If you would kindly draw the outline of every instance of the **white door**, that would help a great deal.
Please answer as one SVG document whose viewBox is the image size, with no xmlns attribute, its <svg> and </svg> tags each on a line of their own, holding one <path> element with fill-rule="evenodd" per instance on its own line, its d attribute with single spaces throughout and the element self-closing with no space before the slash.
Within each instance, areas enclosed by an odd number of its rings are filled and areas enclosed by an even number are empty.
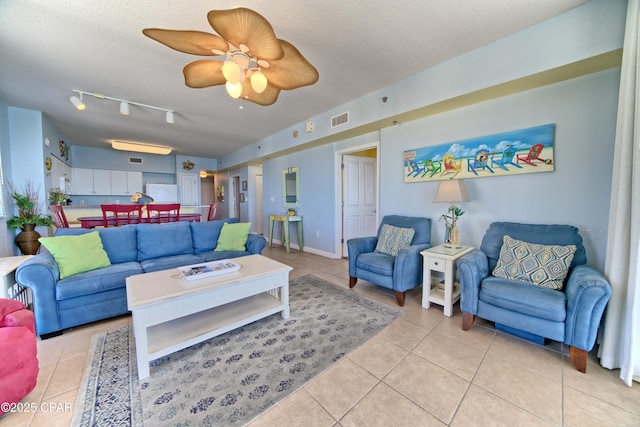
<svg viewBox="0 0 640 427">
<path fill-rule="evenodd" d="M 255 180 L 256 207 L 256 230 L 257 234 L 262 235 L 264 234 L 263 225 L 264 221 L 263 214 L 263 175 L 256 175 Z"/>
<path fill-rule="evenodd" d="M 180 174 L 180 201 L 181 205 L 188 206 L 192 206 L 197 205 L 198 196 L 197 181 L 196 175 L 190 174 Z"/>
<path fill-rule="evenodd" d="M 346 244 L 347 240 L 357 237 L 374 236 L 377 230 L 376 215 L 377 202 L 376 197 L 377 167 L 377 162 L 375 158 L 357 156 L 343 155 L 343 199 L 344 203 L 343 218 L 343 256 L 347 256 L 348 252 Z"/>
</svg>

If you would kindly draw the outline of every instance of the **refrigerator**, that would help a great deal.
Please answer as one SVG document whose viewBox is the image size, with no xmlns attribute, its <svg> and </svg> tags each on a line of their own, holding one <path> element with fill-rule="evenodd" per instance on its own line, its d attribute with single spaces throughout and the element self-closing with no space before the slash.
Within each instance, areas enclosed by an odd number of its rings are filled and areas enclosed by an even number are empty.
<svg viewBox="0 0 640 427">
<path fill-rule="evenodd" d="M 155 203 L 178 203 L 178 186 L 174 184 L 146 184 L 146 194 L 154 199 Z"/>
</svg>

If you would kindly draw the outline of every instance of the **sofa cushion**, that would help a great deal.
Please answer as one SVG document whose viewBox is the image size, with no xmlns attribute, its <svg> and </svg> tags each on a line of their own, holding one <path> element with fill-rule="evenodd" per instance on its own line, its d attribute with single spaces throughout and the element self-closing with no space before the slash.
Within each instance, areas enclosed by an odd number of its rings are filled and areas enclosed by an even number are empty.
<svg viewBox="0 0 640 427">
<path fill-rule="evenodd" d="M 240 257 L 245 256 L 252 255 L 252 252 L 248 251 L 215 251 L 211 251 L 203 252 L 198 253 L 198 256 L 203 258 L 205 262 L 215 261 L 225 259 Z"/>
<path fill-rule="evenodd" d="M 102 228 L 92 230 L 80 228 L 58 228 L 54 236 L 69 235 L 79 235 L 97 231 L 99 234 L 104 248 L 112 264 L 126 262 L 130 262 L 137 261 L 138 254 L 136 225 L 124 225 L 126 226 Z"/>
<path fill-rule="evenodd" d="M 236 223 L 234 224 L 224 223 L 219 235 L 215 251 L 246 251 L 246 243 L 251 227 L 252 223 Z"/>
<path fill-rule="evenodd" d="M 375 250 L 373 252 L 379 252 L 391 255 L 395 257 L 400 250 L 410 246 L 415 232 L 413 228 L 396 227 L 388 224 L 384 224 L 381 229 Z"/>
<path fill-rule="evenodd" d="M 482 283 L 479 294 L 479 299 L 488 304 L 526 315 L 558 322 L 564 322 L 566 317 L 566 297 L 564 292 L 533 285 L 518 281 L 494 277 L 488 277 L 482 281 Z"/>
<path fill-rule="evenodd" d="M 140 261 L 140 265 L 145 273 L 170 269 L 179 267 L 203 262 L 204 258 L 198 255 L 188 254 L 183 254 L 179 255 L 175 255 L 151 259 Z"/>
<path fill-rule="evenodd" d="M 356 267 L 362 269 L 378 274 L 392 277 L 395 263 L 395 257 L 379 252 L 369 252 L 358 255 L 356 262 Z"/>
<path fill-rule="evenodd" d="M 238 222 L 238 218 L 227 218 L 229 219 L 211 221 L 197 222 L 191 222 L 191 228 L 192 236 L 195 254 L 197 254 L 214 250 L 216 246 L 220 232 L 224 224 L 227 223 L 233 224 Z"/>
<path fill-rule="evenodd" d="M 189 222 L 173 222 L 175 223 L 157 224 L 141 224 L 137 225 L 138 252 L 138 261 L 142 261 L 177 255 L 189 254 L 193 254 L 193 244 L 191 230 Z"/>
<path fill-rule="evenodd" d="M 97 231 L 75 236 L 42 237 L 38 239 L 43 246 L 52 254 L 58 265 L 61 279 L 80 273 L 108 266 L 111 264 L 108 256 L 103 247 L 99 233 Z"/>
<path fill-rule="evenodd" d="M 497 264 L 492 274 L 497 277 L 517 280 L 552 289 L 562 289 L 564 280 L 567 275 L 569 266 L 573 259 L 576 249 L 576 245 L 544 245 L 525 242 L 517 240 L 505 235 Z"/>
<path fill-rule="evenodd" d="M 132 275 L 144 273 L 143 272 L 138 262 L 128 262 L 115 264 L 102 268 L 77 274 L 59 281 L 56 286 L 56 300 L 63 300 L 86 295 L 90 295 L 113 289 L 124 288 L 126 283 L 126 278 Z"/>
</svg>

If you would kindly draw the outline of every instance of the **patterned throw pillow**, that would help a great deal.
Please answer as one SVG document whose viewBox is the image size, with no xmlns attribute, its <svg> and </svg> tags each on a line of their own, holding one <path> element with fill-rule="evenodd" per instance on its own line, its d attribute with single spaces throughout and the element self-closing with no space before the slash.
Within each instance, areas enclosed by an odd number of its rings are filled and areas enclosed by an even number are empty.
<svg viewBox="0 0 640 427">
<path fill-rule="evenodd" d="M 395 256 L 402 249 L 410 246 L 415 232 L 415 230 L 411 228 L 405 228 L 397 227 L 385 224 L 382 227 L 375 251 Z"/>
<path fill-rule="evenodd" d="M 546 245 L 523 242 L 506 235 L 503 238 L 503 244 L 500 251 L 499 259 L 492 274 L 497 277 L 527 282 L 544 287 L 557 290 L 561 289 L 576 251 L 576 245 L 561 246 L 557 245 Z"/>
</svg>

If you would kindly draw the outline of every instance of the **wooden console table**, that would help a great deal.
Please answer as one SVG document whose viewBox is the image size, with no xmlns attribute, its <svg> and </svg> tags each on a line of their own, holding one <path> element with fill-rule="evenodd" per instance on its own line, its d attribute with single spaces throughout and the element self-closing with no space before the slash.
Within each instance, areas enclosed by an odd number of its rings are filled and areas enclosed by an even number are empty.
<svg viewBox="0 0 640 427">
<path fill-rule="evenodd" d="M 301 215 L 279 215 L 271 214 L 269 217 L 269 247 L 272 247 L 274 225 L 275 221 L 282 222 L 283 239 L 282 244 L 286 246 L 287 253 L 290 253 L 290 239 L 289 224 L 293 222 L 297 223 L 297 233 L 299 249 L 302 253 L 304 244 L 303 225 L 303 219 Z"/>
</svg>

